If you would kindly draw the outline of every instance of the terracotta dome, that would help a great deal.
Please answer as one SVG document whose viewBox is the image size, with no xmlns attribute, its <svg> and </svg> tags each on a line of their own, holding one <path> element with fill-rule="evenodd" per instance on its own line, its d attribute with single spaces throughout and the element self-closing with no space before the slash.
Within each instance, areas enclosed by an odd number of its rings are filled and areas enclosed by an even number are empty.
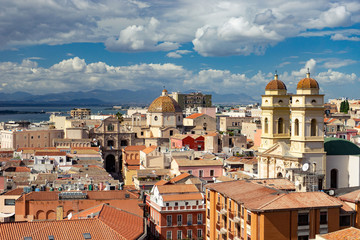
<svg viewBox="0 0 360 240">
<path fill-rule="evenodd" d="M 156 113 L 175 112 L 182 112 L 182 110 L 179 104 L 171 97 L 166 94 L 166 95 L 163 94 L 163 95 L 155 99 L 150 105 L 147 112 Z M 168 92 L 165 90 L 163 90 L 163 93 L 165 93 L 164 91 Z"/>
<path fill-rule="evenodd" d="M 265 89 L 266 90 L 287 90 L 286 85 L 280 80 L 278 80 L 278 76 L 279 75 L 275 74 L 274 80 L 270 81 L 267 85 Z"/>
<path fill-rule="evenodd" d="M 297 89 L 319 89 L 319 85 L 317 81 L 315 79 L 311 78 L 310 79 L 310 74 L 308 71 L 306 78 L 303 79 L 299 81 L 297 85 Z"/>
</svg>

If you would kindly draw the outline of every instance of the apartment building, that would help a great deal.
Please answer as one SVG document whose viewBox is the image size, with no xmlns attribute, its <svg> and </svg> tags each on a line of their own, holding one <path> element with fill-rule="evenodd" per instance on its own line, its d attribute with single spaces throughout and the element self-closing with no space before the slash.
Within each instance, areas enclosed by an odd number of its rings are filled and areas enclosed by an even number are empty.
<svg viewBox="0 0 360 240">
<path fill-rule="evenodd" d="M 259 183 L 243 180 L 241 181 L 234 181 L 217 183 L 206 185 L 206 239 L 220 239 L 247 240 L 258 239 L 262 240 L 269 239 L 292 239 L 305 240 L 315 238 L 315 234 L 321 234 L 335 231 L 340 229 L 340 214 L 343 203 L 341 201 L 322 192 L 285 192 Z"/>
<path fill-rule="evenodd" d="M 146 204 L 147 204 L 149 211 L 149 221 L 150 231 L 154 238 L 162 240 L 165 239 L 202 239 L 204 236 L 205 224 L 204 226 L 205 210 L 205 206 L 203 200 L 204 196 L 194 184 L 167 184 L 165 185 L 156 185 L 152 188 L 151 193 L 147 198 Z"/>
</svg>

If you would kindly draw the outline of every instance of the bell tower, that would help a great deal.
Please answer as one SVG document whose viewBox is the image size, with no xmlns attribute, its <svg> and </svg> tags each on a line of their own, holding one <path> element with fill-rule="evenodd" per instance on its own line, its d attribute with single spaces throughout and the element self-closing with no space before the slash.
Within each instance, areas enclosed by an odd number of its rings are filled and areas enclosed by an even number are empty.
<svg viewBox="0 0 360 240">
<path fill-rule="evenodd" d="M 268 149 L 278 142 L 290 143 L 290 110 L 289 106 L 290 102 L 290 97 L 287 93 L 287 89 L 285 84 L 279 79 L 277 73 L 276 73 L 273 80 L 268 83 L 265 89 L 265 95 L 262 95 L 262 124 L 261 145 L 258 152 L 262 152 Z"/>
<path fill-rule="evenodd" d="M 312 167 L 308 171 L 319 174 L 324 174 L 326 169 L 326 155 L 324 151 L 324 135 L 323 131 L 324 125 L 324 95 L 319 93 L 319 85 L 317 81 L 310 77 L 309 70 L 305 78 L 298 82 L 296 94 L 292 96 L 291 111 L 291 140 L 290 151 L 292 155 L 302 159 L 301 165 L 308 164 Z"/>
</svg>

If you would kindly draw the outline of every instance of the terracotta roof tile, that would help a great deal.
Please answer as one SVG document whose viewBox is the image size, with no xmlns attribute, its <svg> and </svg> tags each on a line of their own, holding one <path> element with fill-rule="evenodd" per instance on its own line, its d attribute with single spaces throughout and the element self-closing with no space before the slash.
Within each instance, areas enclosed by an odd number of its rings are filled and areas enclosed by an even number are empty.
<svg viewBox="0 0 360 240">
<path fill-rule="evenodd" d="M 205 114 L 201 113 L 195 113 L 193 114 L 192 114 L 185 118 L 188 119 L 195 119 Z"/>
<path fill-rule="evenodd" d="M 134 146 L 129 146 L 125 147 L 125 149 L 123 150 L 128 151 L 140 151 L 145 149 L 147 147 L 144 145 L 132 145 Z"/>
<path fill-rule="evenodd" d="M 308 77 L 306 78 L 305 78 L 299 81 L 297 85 L 297 89 L 319 89 L 319 85 L 317 81 L 315 79 Z"/>
<path fill-rule="evenodd" d="M 203 200 L 203 195 L 199 192 L 197 193 L 193 193 L 181 194 L 177 194 L 163 195 L 162 197 L 164 202 L 172 201 L 176 201 L 193 200 Z"/>
<path fill-rule="evenodd" d="M 190 176 L 192 176 L 188 173 L 183 173 L 179 175 L 171 179 L 170 178 L 170 182 L 174 182 L 175 183 L 181 180 Z"/>
<path fill-rule="evenodd" d="M 6 195 L 21 195 L 23 192 L 23 188 L 16 188 L 14 189 L 9 191 L 3 194 Z"/>
<path fill-rule="evenodd" d="M 161 185 L 157 186 L 158 190 L 160 194 L 177 193 L 192 193 L 199 192 L 199 191 L 195 185 L 191 184 L 176 184 L 174 185 Z"/>
<path fill-rule="evenodd" d="M 223 164 L 221 160 L 220 159 L 214 160 L 207 160 L 203 159 L 199 160 L 193 160 L 185 159 L 181 158 L 183 159 L 174 159 L 174 161 L 176 161 L 178 165 L 183 167 L 184 166 L 222 166 Z"/>
<path fill-rule="evenodd" d="M 35 154 L 35 156 L 66 156 L 66 152 L 59 152 L 61 151 L 57 152 L 42 152 L 36 151 Z"/>
<path fill-rule="evenodd" d="M 275 79 L 271 81 L 270 81 L 265 88 L 265 90 L 285 90 L 287 89 L 285 83 L 280 80 Z"/>
<path fill-rule="evenodd" d="M 154 185 L 158 186 L 167 184 L 169 182 L 163 179 L 161 179 L 161 180 L 154 184 Z"/>
<path fill-rule="evenodd" d="M 320 235 L 322 238 L 330 240 L 356 240 L 360 239 L 360 230 L 356 228 L 352 227 L 349 227 L 349 228 L 344 229 L 329 233 Z"/>
<path fill-rule="evenodd" d="M 153 145 L 151 146 L 150 146 L 142 150 L 145 154 L 148 154 L 154 151 L 157 147 L 158 146 Z"/>
<path fill-rule="evenodd" d="M 229 182 L 224 182 L 206 185 L 206 188 L 214 190 L 227 196 L 240 203 L 244 203 L 245 207 L 252 211 L 269 211 L 283 209 L 316 208 L 333 207 L 341 207 L 342 205 L 338 199 L 331 197 L 322 192 L 293 192 L 287 193 L 268 187 L 262 186 L 259 184 L 247 181 L 231 181 Z"/>
</svg>

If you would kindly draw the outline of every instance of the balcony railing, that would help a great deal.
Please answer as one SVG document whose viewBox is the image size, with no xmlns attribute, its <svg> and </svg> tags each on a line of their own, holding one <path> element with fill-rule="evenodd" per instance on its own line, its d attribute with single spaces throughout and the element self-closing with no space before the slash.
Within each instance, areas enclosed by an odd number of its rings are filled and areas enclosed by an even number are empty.
<svg viewBox="0 0 360 240">
<path fill-rule="evenodd" d="M 219 211 L 222 209 L 222 204 L 218 203 L 216 205 L 216 210 Z"/>
<path fill-rule="evenodd" d="M 232 219 L 234 218 L 234 213 L 231 211 L 229 211 L 229 218 Z"/>
<path fill-rule="evenodd" d="M 218 223 L 216 223 L 216 228 L 219 232 L 222 227 L 222 225 Z"/>
<path fill-rule="evenodd" d="M 229 235 L 229 240 L 233 240 L 234 236 L 233 233 L 229 232 L 228 237 Z"/>
</svg>

